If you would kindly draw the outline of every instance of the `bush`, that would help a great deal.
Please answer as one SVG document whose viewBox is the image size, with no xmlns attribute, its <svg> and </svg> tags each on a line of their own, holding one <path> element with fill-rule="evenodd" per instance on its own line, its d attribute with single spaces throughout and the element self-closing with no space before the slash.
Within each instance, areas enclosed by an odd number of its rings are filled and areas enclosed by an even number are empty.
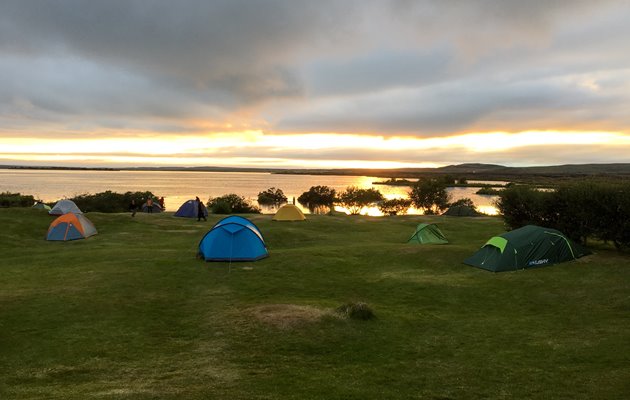
<svg viewBox="0 0 630 400">
<path fill-rule="evenodd" d="M 259 205 L 275 206 L 279 206 L 287 202 L 287 198 L 284 194 L 282 190 L 272 187 L 264 191 L 258 193 L 258 201 Z"/>
<path fill-rule="evenodd" d="M 501 193 L 501 189 L 496 189 L 488 185 L 484 185 L 483 187 L 476 191 L 476 194 L 481 195 L 497 195 Z"/>
<path fill-rule="evenodd" d="M 359 214 L 362 208 L 383 200 L 383 196 L 377 189 L 361 189 L 357 187 L 350 186 L 342 193 L 339 196 L 338 202 L 343 206 L 349 210 L 352 215 Z"/>
<path fill-rule="evenodd" d="M 342 305 L 335 310 L 340 314 L 351 319 L 362 320 L 370 320 L 376 318 L 375 314 L 370 307 L 366 303 L 360 302 L 352 302 Z"/>
<path fill-rule="evenodd" d="M 476 209 L 476 207 L 472 199 L 468 198 L 461 198 L 450 204 L 450 207 L 457 206 L 463 206 L 470 207 L 474 209 Z"/>
<path fill-rule="evenodd" d="M 326 207 L 331 208 L 336 200 L 336 191 L 328 186 L 313 186 L 308 191 L 301 194 L 298 198 L 298 202 L 303 206 L 308 207 L 311 212 L 317 208 L 322 207 Z"/>
<path fill-rule="evenodd" d="M 405 214 L 410 207 L 412 203 L 410 199 L 388 199 L 390 200 L 385 200 L 379 203 L 378 206 L 379 210 L 383 213 L 391 216 L 399 214 Z"/>
<path fill-rule="evenodd" d="M 507 225 L 513 229 L 529 224 L 533 224 L 560 230 L 572 239 L 584 243 L 590 238 L 613 243 L 618 249 L 630 247 L 630 183 L 589 180 L 584 182 L 563 184 L 554 191 L 540 191 L 528 186 L 511 186 L 502 191 L 496 204 Z"/>
<path fill-rule="evenodd" d="M 558 210 L 554 222 L 556 227 L 575 239 L 584 242 L 590 237 L 607 242 L 612 242 L 618 249 L 630 246 L 630 183 L 612 182 L 590 180 L 584 182 L 561 185 L 554 194 L 555 203 L 554 207 Z"/>
<path fill-rule="evenodd" d="M 246 213 L 261 213 L 260 208 L 250 203 L 245 197 L 234 194 L 228 194 L 215 198 L 210 198 L 207 203 L 207 207 L 210 212 L 216 214 Z"/>
<path fill-rule="evenodd" d="M 154 198 L 158 197 L 149 191 L 143 192 L 127 192 L 123 194 L 110 191 L 106 191 L 94 194 L 81 194 L 70 199 L 84 212 L 99 212 L 110 213 L 125 212 L 129 211 L 129 205 L 134 199 L 139 209 L 149 197 Z"/>
<path fill-rule="evenodd" d="M 551 210 L 553 209 L 551 197 L 554 193 L 540 191 L 533 187 L 526 185 L 513 185 L 503 190 L 499 196 L 495 204 L 499 212 L 503 217 L 506 224 L 509 228 L 514 229 L 530 224 L 550 227 L 555 223 L 551 222 L 556 219 Z"/>
<path fill-rule="evenodd" d="M 23 195 L 19 193 L 10 193 L 9 191 L 0 193 L 0 207 L 29 207 L 33 206 L 36 202 L 34 196 L 30 195 Z"/>
<path fill-rule="evenodd" d="M 231 214 L 232 212 L 232 208 L 231 206 L 227 201 L 223 200 L 217 200 L 208 208 L 211 213 L 218 214 Z"/>
<path fill-rule="evenodd" d="M 421 179 L 414 185 L 409 193 L 409 197 L 414 205 L 420 209 L 423 209 L 425 214 L 438 214 L 448 208 L 449 202 L 449 196 L 446 189 L 446 185 L 441 181 L 430 179 Z"/>
</svg>

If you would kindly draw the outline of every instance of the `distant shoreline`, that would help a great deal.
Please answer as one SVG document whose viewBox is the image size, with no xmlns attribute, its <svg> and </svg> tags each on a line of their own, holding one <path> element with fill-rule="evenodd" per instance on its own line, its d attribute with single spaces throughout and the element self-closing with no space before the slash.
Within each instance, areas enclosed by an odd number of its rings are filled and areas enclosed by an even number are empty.
<svg viewBox="0 0 630 400">
<path fill-rule="evenodd" d="M 458 180 L 464 178 L 469 180 L 504 181 L 541 184 L 580 178 L 596 177 L 618 179 L 630 179 L 630 163 L 592 164 L 572 164 L 552 166 L 517 167 L 508 167 L 500 165 L 475 163 L 468 163 L 435 168 L 366 169 L 299 169 L 277 168 L 227 167 L 129 167 L 123 168 L 101 167 L 26 166 L 10 165 L 0 165 L 0 169 L 9 170 L 44 170 L 67 171 L 127 171 L 188 172 L 236 172 L 299 175 L 315 175 L 360 176 L 386 178 L 424 178 L 449 176 Z"/>
</svg>

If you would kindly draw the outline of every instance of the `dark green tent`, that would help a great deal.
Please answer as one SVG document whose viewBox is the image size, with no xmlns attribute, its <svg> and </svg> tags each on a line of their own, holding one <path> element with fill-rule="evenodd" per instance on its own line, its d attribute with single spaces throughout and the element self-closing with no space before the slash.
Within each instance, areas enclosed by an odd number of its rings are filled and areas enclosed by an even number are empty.
<svg viewBox="0 0 630 400">
<path fill-rule="evenodd" d="M 460 216 L 475 217 L 483 215 L 477 211 L 474 207 L 463 205 L 457 205 L 451 207 L 445 212 L 441 215 L 454 216 Z"/>
<path fill-rule="evenodd" d="M 496 272 L 530 268 L 544 266 L 573 260 L 588 254 L 588 251 L 572 241 L 559 231 L 532 225 L 528 225 L 523 227 L 492 238 L 477 252 L 463 262 L 466 264 Z"/>
<path fill-rule="evenodd" d="M 431 224 L 421 223 L 417 227 L 414 233 L 407 243 L 430 244 L 444 244 L 449 243 L 447 239 L 435 224 Z"/>
</svg>

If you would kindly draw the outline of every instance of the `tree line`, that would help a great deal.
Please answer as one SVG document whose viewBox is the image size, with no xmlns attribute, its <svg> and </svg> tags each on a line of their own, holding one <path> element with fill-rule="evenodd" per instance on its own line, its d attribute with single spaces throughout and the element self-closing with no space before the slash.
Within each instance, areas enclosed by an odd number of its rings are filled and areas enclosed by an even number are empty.
<svg viewBox="0 0 630 400">
<path fill-rule="evenodd" d="M 386 215 L 405 214 L 411 206 L 424 210 L 425 214 L 438 214 L 450 206 L 446 183 L 442 180 L 424 179 L 415 183 L 408 195 L 409 199 L 386 199 L 378 189 L 350 186 L 340 193 L 328 186 L 313 186 L 297 198 L 297 202 L 312 212 L 324 212 L 332 210 L 335 205 L 339 205 L 347 209 L 349 213 L 354 215 L 359 214 L 364 207 L 375 205 Z M 236 194 L 228 194 L 214 198 L 210 198 L 207 204 L 209 210 L 213 213 L 223 214 L 232 213 L 259 213 L 260 209 L 245 198 Z M 288 202 L 286 195 L 278 188 L 272 187 L 266 190 L 259 192 L 257 200 L 260 205 L 265 206 L 278 207 Z"/>
<path fill-rule="evenodd" d="M 351 186 L 339 193 L 333 188 L 326 186 L 314 186 L 299 196 L 297 201 L 312 212 L 325 212 L 331 210 L 336 205 L 344 206 L 351 214 L 359 214 L 364 207 L 375 205 L 386 215 L 405 214 L 412 205 L 428 214 L 437 214 L 445 210 L 450 204 L 445 180 L 423 179 L 414 184 L 410 190 L 408 199 L 385 199 L 381 192 L 372 188 L 367 189 Z M 127 212 L 132 199 L 139 207 L 149 198 L 157 198 L 152 192 L 127 192 L 122 194 L 109 191 L 99 193 L 93 194 L 82 194 L 69 198 L 82 210 L 88 212 Z M 208 199 L 206 204 L 210 212 L 217 214 L 244 213 L 260 213 L 261 209 L 244 197 L 233 193 Z M 286 196 L 280 188 L 272 187 L 263 191 L 259 192 L 257 200 L 259 205 L 277 207 L 289 202 Z M 31 206 L 36 200 L 31 196 L 8 193 L 3 193 L 0 197 L 0 203 L 2 207 L 17 206 Z"/>
<path fill-rule="evenodd" d="M 496 204 L 508 227 L 514 229 L 525 225 L 532 224 L 559 230 L 574 240 L 586 244 L 587 240 L 592 239 L 612 243 L 617 249 L 630 247 L 630 181 L 605 181 L 592 179 L 587 181 L 560 184 L 553 190 L 542 190 L 526 185 L 512 185 L 502 191 Z"/>
</svg>

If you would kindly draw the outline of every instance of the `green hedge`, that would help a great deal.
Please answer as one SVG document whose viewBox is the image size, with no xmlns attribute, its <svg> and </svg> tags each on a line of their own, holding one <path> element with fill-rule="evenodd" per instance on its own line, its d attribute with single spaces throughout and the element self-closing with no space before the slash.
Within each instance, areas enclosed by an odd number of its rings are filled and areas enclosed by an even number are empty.
<svg viewBox="0 0 630 400">
<path fill-rule="evenodd" d="M 234 194 L 228 194 L 214 198 L 210 198 L 207 203 L 207 207 L 210 212 L 216 214 L 248 213 L 259 213 L 262 211 L 258 207 L 250 203 L 245 197 Z"/>
<path fill-rule="evenodd" d="M 558 229 L 573 239 L 585 243 L 590 238 L 612 243 L 618 248 L 630 247 L 630 182 L 589 180 L 584 182 L 563 184 L 553 191 L 541 191 L 529 186 L 518 185 L 507 188 L 500 194 L 496 205 L 508 226 L 513 229 L 529 224 L 533 224 Z"/>
<path fill-rule="evenodd" d="M 139 209 L 146 200 L 150 197 L 158 199 L 152 192 L 127 192 L 123 194 L 109 191 L 93 194 L 81 194 L 70 199 L 84 212 L 101 212 L 108 213 L 127 212 L 132 199 L 136 201 L 136 205 Z M 154 201 L 157 205 L 157 200 Z"/>
<path fill-rule="evenodd" d="M 30 207 L 34 205 L 36 201 L 33 195 L 23 195 L 19 193 L 10 193 L 9 191 L 0 193 L 0 207 Z"/>
</svg>

